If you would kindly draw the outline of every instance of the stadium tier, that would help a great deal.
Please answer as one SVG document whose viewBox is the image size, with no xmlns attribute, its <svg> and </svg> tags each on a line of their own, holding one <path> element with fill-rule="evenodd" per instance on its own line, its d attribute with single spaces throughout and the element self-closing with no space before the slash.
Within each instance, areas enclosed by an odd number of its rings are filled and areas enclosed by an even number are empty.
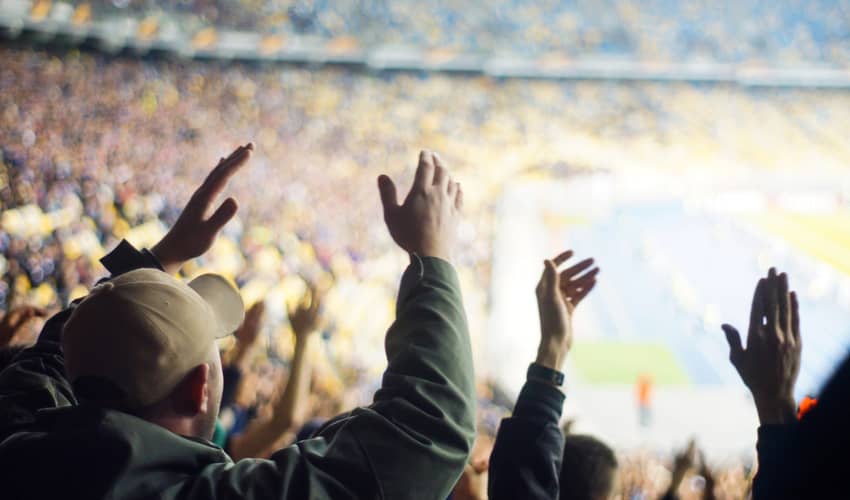
<svg viewBox="0 0 850 500">
<path fill-rule="evenodd" d="M 697 2 L 603 0 L 592 2 L 562 1 L 526 2 L 511 0 L 464 3 L 443 0 L 426 2 L 410 1 L 241 1 L 237 0 L 172 2 L 160 3 L 133 0 L 98 1 L 88 2 L 32 2 L 31 11 L 50 17 L 49 9 L 61 5 L 72 5 L 78 22 L 131 15 L 140 19 L 175 20 L 186 26 L 212 26 L 222 30 L 238 30 L 282 35 L 286 41 L 299 37 L 329 40 L 348 38 L 356 45 L 366 47 L 387 43 L 468 51 L 505 51 L 524 54 L 561 53 L 570 56 L 589 53 L 661 61 L 700 57 L 715 61 L 780 60 L 850 62 L 847 33 L 850 20 L 850 2 L 825 0 L 806 2 L 783 0 L 775 3 L 750 0 L 723 3 Z"/>
<path fill-rule="evenodd" d="M 171 2 L 125 1 L 69 2 L 46 0 L 1 0 L 0 5 L 0 35 L 42 43 L 93 45 L 112 54 L 124 50 L 137 54 L 153 52 L 188 57 L 340 65 L 376 70 L 430 71 L 481 74 L 502 78 L 600 79 L 734 83 L 746 86 L 775 86 L 850 87 L 850 50 L 847 43 L 848 2 L 762 2 L 750 0 L 719 5 L 702 2 L 675 3 L 666 1 L 540 2 L 507 1 L 462 3 L 448 1 L 420 2 L 311 1 L 305 2 Z"/>
<path fill-rule="evenodd" d="M 390 315 L 392 279 L 400 263 L 386 256 L 391 244 L 377 226 L 374 179 L 378 172 L 410 173 L 409 156 L 421 144 L 434 145 L 457 167 L 459 177 L 468 181 L 469 222 L 461 269 L 473 297 L 472 324 L 483 329 L 489 282 L 494 204 L 507 181 L 518 175 L 556 179 L 596 172 L 632 172 L 636 169 L 685 173 L 710 168 L 721 176 L 796 171 L 816 163 L 822 179 L 850 164 L 850 143 L 838 131 L 848 119 L 848 95 L 830 91 L 748 91 L 722 86 L 489 81 L 481 78 L 374 76 L 333 69 L 320 70 L 121 59 L 75 52 L 58 53 L 4 48 L 0 101 L 2 111 L 4 275 L 0 295 L 6 302 L 29 298 L 43 305 L 59 304 L 83 293 L 98 275 L 97 259 L 122 236 L 142 245 L 153 243 L 172 219 L 203 171 L 228 146 L 253 136 L 259 144 L 256 163 L 235 186 L 250 201 L 237 225 L 197 269 L 216 268 L 244 286 L 252 301 L 273 287 L 275 296 L 295 298 L 304 285 L 293 275 L 323 276 L 341 283 L 335 303 L 348 304 L 354 314 L 338 315 L 332 353 L 377 370 L 382 354 L 354 341 L 354 333 L 380 335 L 379 325 Z M 720 318 L 739 313 L 748 285 L 727 294 L 721 274 L 755 276 L 762 263 L 755 258 L 768 244 L 747 234 L 716 238 L 717 220 L 687 216 L 675 203 L 672 210 L 631 207 L 576 232 L 577 246 L 596 250 L 612 278 L 605 314 L 599 314 L 603 340 L 635 339 L 664 346 L 661 356 L 670 361 L 670 381 L 713 384 L 734 382 L 716 333 Z M 820 312 L 812 318 L 833 335 L 810 339 L 800 391 L 813 391 L 850 341 L 836 320 L 847 308 L 825 299 L 805 303 Z M 812 236 L 783 219 L 750 225 L 775 230 L 809 256 Z M 817 246 L 830 254 L 813 256 L 834 266 L 847 261 L 845 240 Z M 826 219 L 820 234 L 828 233 L 844 219 Z M 640 288 L 643 282 L 663 283 L 648 293 Z M 800 280 L 811 283 L 811 271 L 801 267 Z M 377 315 L 366 305 L 376 302 L 386 305 Z M 612 235 L 635 246 L 610 245 Z M 597 382 L 627 381 L 629 374 Z M 447 92 L 465 96 L 446 100 Z"/>
</svg>

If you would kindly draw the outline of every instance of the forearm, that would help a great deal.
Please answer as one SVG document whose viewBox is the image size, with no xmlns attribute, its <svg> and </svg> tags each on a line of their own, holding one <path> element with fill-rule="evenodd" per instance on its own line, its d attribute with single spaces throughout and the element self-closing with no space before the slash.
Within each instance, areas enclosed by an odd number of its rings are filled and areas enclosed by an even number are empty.
<svg viewBox="0 0 850 500">
<path fill-rule="evenodd" d="M 235 459 L 264 457 L 274 450 L 274 445 L 288 432 L 303 421 L 311 374 L 310 365 L 308 359 L 310 348 L 314 341 L 314 335 L 311 334 L 297 338 L 289 377 L 283 393 L 274 406 L 271 416 L 254 420 L 244 431 L 231 439 L 230 454 Z"/>
<path fill-rule="evenodd" d="M 289 376 L 284 392 L 274 408 L 273 417 L 279 427 L 288 429 L 303 422 L 312 373 L 312 367 L 308 359 L 316 338 L 315 333 L 311 333 L 297 337 Z"/>
<path fill-rule="evenodd" d="M 234 349 L 233 354 L 230 360 L 230 364 L 238 368 L 243 373 L 247 372 L 250 367 L 250 354 L 254 345 L 247 345 L 242 342 L 237 341 L 233 349 Z"/>
<path fill-rule="evenodd" d="M 796 406 L 790 394 L 787 398 L 755 398 L 756 407 L 761 426 L 770 425 L 784 425 L 796 422 Z"/>
<path fill-rule="evenodd" d="M 558 426 L 565 398 L 563 393 L 554 386 L 536 381 L 527 381 L 518 397 L 513 416 L 502 421 L 491 457 L 488 490 L 490 500 L 522 498 L 541 500 L 559 498 L 559 480 L 564 442 L 564 436 Z"/>
<path fill-rule="evenodd" d="M 454 269 L 445 261 L 415 257 L 403 276 L 397 308 L 397 318 L 387 334 L 386 347 L 389 364 L 372 405 L 341 415 L 327 423 L 310 439 L 297 444 L 297 454 L 290 447 L 272 455 L 280 470 L 300 466 L 309 462 L 303 476 L 311 485 L 311 491 L 321 491 L 333 484 L 356 493 L 350 497 L 399 499 L 414 498 L 446 498 L 458 479 L 467 461 L 474 435 L 474 415 L 475 403 L 471 351 L 459 287 Z M 345 495 L 326 495 L 336 499 Z"/>
<path fill-rule="evenodd" d="M 388 432 L 375 433 L 370 436 L 375 445 L 366 449 L 382 483 L 393 490 L 386 497 L 404 497 L 410 489 L 433 492 L 434 498 L 443 498 L 447 495 L 460 475 L 467 460 L 474 435 L 475 396 L 470 343 L 457 275 L 449 263 L 435 258 L 414 257 L 403 278 L 397 308 L 397 318 L 387 334 L 386 343 L 388 366 L 371 408 L 392 423 Z M 403 485 L 397 477 L 420 477 Z M 428 470 L 429 474 L 417 474 L 423 470 Z"/>
<path fill-rule="evenodd" d="M 685 472 L 680 472 L 674 471 L 671 480 L 671 482 L 661 500 L 676 500 L 679 498 L 678 491 L 685 476 Z"/>
<path fill-rule="evenodd" d="M 797 424 L 788 424 L 784 425 L 763 425 L 759 427 L 757 448 L 758 460 L 758 471 L 753 481 L 752 500 L 791 498 L 795 490 L 794 485 L 798 471 L 787 466 L 797 457 L 797 446 L 796 442 Z"/>
</svg>

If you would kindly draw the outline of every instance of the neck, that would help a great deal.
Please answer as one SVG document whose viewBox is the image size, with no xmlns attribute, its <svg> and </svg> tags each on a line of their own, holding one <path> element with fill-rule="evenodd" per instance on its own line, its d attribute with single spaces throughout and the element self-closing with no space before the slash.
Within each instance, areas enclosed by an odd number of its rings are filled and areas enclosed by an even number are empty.
<svg viewBox="0 0 850 500">
<path fill-rule="evenodd" d="M 197 437 L 197 434 L 193 420 L 185 417 L 170 415 L 165 416 L 158 416 L 150 418 L 146 418 L 148 421 L 177 434 L 189 437 Z"/>
</svg>

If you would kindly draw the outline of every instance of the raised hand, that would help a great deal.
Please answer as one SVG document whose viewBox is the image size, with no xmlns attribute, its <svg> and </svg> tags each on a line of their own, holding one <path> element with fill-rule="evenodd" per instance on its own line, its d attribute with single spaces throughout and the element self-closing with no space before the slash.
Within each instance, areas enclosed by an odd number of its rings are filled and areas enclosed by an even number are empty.
<svg viewBox="0 0 850 500">
<path fill-rule="evenodd" d="M 698 452 L 695 440 L 691 439 L 685 449 L 677 453 L 673 462 L 673 469 L 671 473 L 671 482 L 668 488 L 668 493 L 671 497 L 675 497 L 678 490 L 688 471 L 693 468 L 698 457 Z"/>
<path fill-rule="evenodd" d="M 573 335 L 572 324 L 572 316 L 576 307 L 595 286 L 599 267 L 590 268 L 594 263 L 593 259 L 586 259 L 562 271 L 558 272 L 558 267 L 565 263 L 574 254 L 570 249 L 552 259 L 544 262 L 544 270 L 536 290 L 541 330 L 541 339 L 538 351 L 537 363 L 559 371 L 572 344 Z"/>
<path fill-rule="evenodd" d="M 242 344 L 249 346 L 255 343 L 259 336 L 263 320 L 265 309 L 265 304 L 262 300 L 253 304 L 247 311 L 242 325 L 235 334 L 236 339 Z"/>
<path fill-rule="evenodd" d="M 319 330 L 321 322 L 320 311 L 322 298 L 318 290 L 314 285 L 310 285 L 309 289 L 298 306 L 289 312 L 289 317 L 290 323 L 297 340 L 300 340 L 306 336 Z"/>
<path fill-rule="evenodd" d="M 199 256 L 209 250 L 223 226 L 236 214 L 238 206 L 234 198 L 227 198 L 216 210 L 212 211 L 214 202 L 226 186 L 229 179 L 247 162 L 254 150 L 253 142 L 237 148 L 228 158 L 222 158 L 203 183 L 194 193 L 184 208 L 175 224 L 163 238 L 152 250 L 167 273 L 176 273 L 186 261 Z"/>
<path fill-rule="evenodd" d="M 738 372 L 742 380 L 752 393 L 762 424 L 790 422 L 795 418 L 793 392 L 800 367 L 801 347 L 799 313 L 796 292 L 789 292 L 788 279 L 785 273 L 777 274 L 775 269 L 771 268 L 767 277 L 759 281 L 753 297 L 746 350 L 743 346 L 740 335 L 735 328 L 727 324 L 722 325 L 730 348 L 730 361 Z"/>
<path fill-rule="evenodd" d="M 463 192 L 460 184 L 452 179 L 447 168 L 437 154 L 427 151 L 421 151 L 414 183 L 403 204 L 399 206 L 395 184 L 388 176 L 382 175 L 377 179 L 384 211 L 384 218 L 391 236 L 400 247 L 409 253 L 415 253 L 421 256 L 431 256 L 449 260 L 463 203 Z"/>
<path fill-rule="evenodd" d="M 705 457 L 704 452 L 699 451 L 700 475 L 704 478 L 705 482 L 703 490 L 703 500 L 715 500 L 715 496 L 714 491 L 716 483 L 713 472 Z"/>
<path fill-rule="evenodd" d="M 46 317 L 46 311 L 42 308 L 29 305 L 24 305 L 11 308 L 0 320 L 0 348 L 4 347 L 10 344 L 31 318 L 38 317 Z"/>
</svg>

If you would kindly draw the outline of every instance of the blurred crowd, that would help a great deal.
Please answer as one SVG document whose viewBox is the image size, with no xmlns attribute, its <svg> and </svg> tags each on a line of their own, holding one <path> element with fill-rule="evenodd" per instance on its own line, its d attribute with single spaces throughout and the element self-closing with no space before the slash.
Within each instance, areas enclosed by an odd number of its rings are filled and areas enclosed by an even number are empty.
<svg viewBox="0 0 850 500">
<path fill-rule="evenodd" d="M 816 159 L 824 164 L 850 163 L 850 144 L 834 125 L 850 120 L 850 95 L 824 91 L 775 91 L 759 93 L 734 88 L 649 84 L 510 82 L 439 76 L 358 74 L 340 70 L 158 60 L 143 61 L 74 52 L 59 53 L 0 47 L 0 199 L 3 211 L 0 232 L 0 302 L 6 310 L 24 303 L 55 309 L 84 294 L 103 273 L 97 260 L 124 238 L 142 247 L 154 244 L 171 224 L 206 171 L 232 145 L 256 137 L 256 158 L 230 189 L 235 198 L 248 202 L 208 254 L 183 269 L 190 276 L 212 269 L 236 281 L 247 304 L 263 301 L 267 307 L 257 342 L 264 348 L 251 351 L 234 404 L 250 416 L 267 414 L 287 376 L 296 344 L 289 315 L 313 285 L 322 291 L 321 348 L 311 354 L 312 377 L 309 415 L 328 418 L 345 408 L 369 402 L 383 367 L 383 334 L 392 317 L 397 275 L 407 262 L 395 254 L 382 226 L 374 181 L 379 171 L 410 179 L 413 171 L 409 159 L 418 144 L 430 144 L 454 164 L 457 178 L 471 180 L 457 266 L 464 287 L 473 339 L 481 333 L 488 285 L 494 204 L 505 178 L 516 175 L 561 176 L 593 169 L 624 169 L 624 157 L 631 163 L 651 162 L 658 168 L 681 168 L 683 148 L 693 165 L 757 165 L 782 168 Z M 339 34 L 349 30 L 365 33 L 343 9 L 361 7 L 358 2 L 295 4 L 273 13 L 264 2 L 181 2 L 178 6 L 219 22 L 217 16 L 234 10 L 247 17 L 234 27 L 275 19 L 292 29 Z M 413 4 L 386 2 L 373 9 L 376 25 L 393 26 L 416 42 L 461 44 L 474 27 L 433 26 L 408 31 L 405 23 L 419 15 Z M 623 498 L 647 498 L 663 493 L 672 463 L 650 454 L 622 459 Z M 485 9 L 481 22 L 508 31 L 523 16 L 538 16 L 576 29 L 584 23 L 552 4 L 531 8 L 526 2 Z M 482 439 L 492 438 L 499 421 L 512 405 L 484 380 L 479 383 Z M 740 464 L 725 464 L 714 471 L 718 498 L 743 498 L 751 472 Z M 683 483 L 681 496 L 698 495 L 706 477 L 696 474 Z M 532 29 L 529 47 L 555 47 L 559 41 Z M 617 16 L 649 15 L 617 2 Z M 737 48 L 712 47 L 722 56 L 743 57 Z M 798 10 L 827 18 L 827 12 L 800 5 Z M 774 149 L 777 136 L 783 138 L 787 149 Z M 453 19 L 448 3 L 439 19 Z M 382 16 L 411 15 L 390 23 Z M 243 419 L 234 412 L 228 425 Z M 805 27 L 809 17 L 792 22 Z"/>
<path fill-rule="evenodd" d="M 96 14 L 107 16 L 127 11 L 173 19 L 174 15 L 188 26 L 213 25 L 224 28 L 280 34 L 290 38 L 351 40 L 362 46 L 389 43 L 468 51 L 500 51 L 538 55 L 556 52 L 569 56 L 606 56 L 635 58 L 651 61 L 678 61 L 692 59 L 727 62 L 795 63 L 813 61 L 847 64 L 850 59 L 847 38 L 850 31 L 850 2 L 824 0 L 805 2 L 787 0 L 772 2 L 749 0 L 720 4 L 702 1 L 676 2 L 665 0 L 642 1 L 612 0 L 584 2 L 501 0 L 463 4 L 446 0 L 432 2 L 347 0 L 343 1 L 305 0 L 277 2 L 257 0 L 195 0 L 170 3 L 166 6 L 147 0 L 100 0 L 93 2 Z"/>
</svg>

